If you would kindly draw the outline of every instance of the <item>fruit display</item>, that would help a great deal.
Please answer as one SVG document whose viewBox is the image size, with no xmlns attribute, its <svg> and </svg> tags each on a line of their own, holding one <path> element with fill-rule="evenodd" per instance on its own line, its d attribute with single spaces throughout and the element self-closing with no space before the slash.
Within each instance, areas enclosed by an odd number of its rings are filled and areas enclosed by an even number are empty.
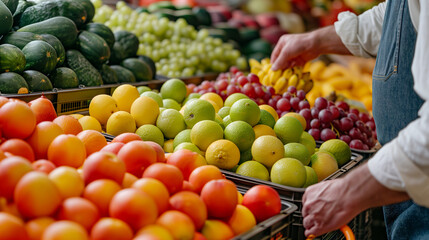
<svg viewBox="0 0 429 240">
<path fill-rule="evenodd" d="M 119 30 L 126 30 L 135 34 L 139 41 L 137 54 L 147 56 L 154 60 L 158 74 L 170 77 L 188 77 L 209 72 L 225 72 L 230 66 L 235 65 L 243 69 L 247 69 L 247 63 L 245 58 L 241 56 L 240 51 L 236 50 L 232 44 L 228 43 L 223 43 L 220 39 L 209 36 L 209 30 L 203 29 L 198 31 L 182 17 L 174 21 L 170 21 L 166 13 L 160 16 L 134 10 L 121 1 L 116 4 L 116 11 L 106 5 L 102 5 L 102 1 L 94 1 L 96 9 L 96 13 L 94 17 L 94 22 L 103 23 L 114 31 Z"/>
<path fill-rule="evenodd" d="M 84 240 L 89 239 L 189 239 L 228 239 L 251 230 L 255 225 L 280 213 L 283 206 L 278 193 L 273 188 L 263 185 L 256 185 L 241 193 L 232 181 L 225 179 L 219 168 L 207 164 L 204 157 L 185 148 L 167 155 L 158 144 L 150 141 L 144 141 L 135 133 L 126 133 L 118 135 L 110 142 L 98 131 L 84 129 L 83 125 L 76 118 L 67 115 L 57 116 L 51 102 L 42 96 L 28 103 L 15 99 L 0 97 L 0 123 L 1 127 L 0 156 L 0 214 L 1 238 L 6 239 L 64 239 L 68 238 Z"/>
<path fill-rule="evenodd" d="M 138 39 L 133 33 L 125 31 L 114 31 L 102 24 L 91 22 L 95 12 L 93 4 L 88 0 L 71 1 L 67 0 L 56 0 L 52 1 L 27 2 L 9 1 L 19 5 L 0 5 L 0 15 L 8 23 L 2 24 L 0 44 L 0 93 L 5 94 L 20 94 L 32 92 L 52 91 L 54 89 L 63 89 L 96 86 L 121 82 L 136 82 L 152 80 L 156 71 L 150 59 L 137 57 Z M 131 72 L 127 75 L 121 73 L 126 70 Z M 112 70 L 111 66 L 115 69 L 121 66 L 121 70 Z M 117 75 L 122 76 L 119 80 Z"/>
</svg>

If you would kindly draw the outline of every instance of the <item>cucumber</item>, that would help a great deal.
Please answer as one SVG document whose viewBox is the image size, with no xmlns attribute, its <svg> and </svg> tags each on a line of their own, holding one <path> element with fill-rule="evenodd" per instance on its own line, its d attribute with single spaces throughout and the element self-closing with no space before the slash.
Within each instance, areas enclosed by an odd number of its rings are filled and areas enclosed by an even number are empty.
<svg viewBox="0 0 429 240">
<path fill-rule="evenodd" d="M 9 44 L 3 44 L 1 45 L 0 46 L 0 72 L 21 72 L 25 69 L 26 61 L 24 53 L 17 47 L 13 45 Z"/>
<path fill-rule="evenodd" d="M 113 84 L 118 83 L 118 77 L 115 71 L 109 66 L 105 64 L 103 64 L 99 71 L 102 77 L 104 85 L 105 84 Z"/>
<path fill-rule="evenodd" d="M 0 22 L 1 20 L 0 29 L 0 35 L 4 35 L 8 33 L 12 28 L 13 24 L 13 19 L 11 11 L 8 8 L 1 0 L 0 3 Z"/>
<path fill-rule="evenodd" d="M 103 84 L 102 78 L 100 74 L 95 67 L 93 67 L 89 61 L 77 50 L 68 50 L 66 53 L 66 62 L 69 67 L 75 72 L 78 78 L 80 84 L 87 86 L 99 86 Z"/>
<path fill-rule="evenodd" d="M 40 72 L 33 70 L 26 70 L 20 75 L 24 78 L 28 85 L 30 91 L 33 92 L 52 91 L 53 87 L 51 82 L 49 78 L 47 76 Z"/>
<path fill-rule="evenodd" d="M 56 68 L 50 75 L 50 78 L 52 83 L 55 88 L 64 89 L 72 88 L 76 88 L 79 86 L 79 82 L 78 78 L 76 74 L 72 69 L 65 67 L 58 67 L 60 68 Z"/>
<path fill-rule="evenodd" d="M 20 75 L 16 73 L 12 72 L 6 72 L 8 73 L 4 73 L 0 74 L 0 93 L 3 94 L 23 94 L 28 93 L 28 85 L 24 78 Z"/>
<path fill-rule="evenodd" d="M 109 67 L 115 72 L 118 78 L 118 82 L 120 83 L 135 82 L 136 82 L 136 80 L 134 74 L 129 70 L 121 66 L 117 65 L 113 65 Z"/>
<path fill-rule="evenodd" d="M 57 55 L 55 49 L 48 43 L 44 41 L 40 40 L 36 40 L 27 44 L 22 50 L 25 56 L 26 61 L 25 70 L 36 70 L 46 74 L 50 73 L 51 71 L 55 69 L 57 62 Z"/>
</svg>

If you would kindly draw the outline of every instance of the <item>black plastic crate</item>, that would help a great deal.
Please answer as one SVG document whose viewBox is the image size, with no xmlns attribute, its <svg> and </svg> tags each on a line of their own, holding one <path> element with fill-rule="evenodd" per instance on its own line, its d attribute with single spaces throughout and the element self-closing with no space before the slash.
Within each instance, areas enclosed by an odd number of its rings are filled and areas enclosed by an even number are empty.
<svg viewBox="0 0 429 240">
<path fill-rule="evenodd" d="M 282 209 L 280 213 L 258 224 L 250 230 L 234 237 L 232 240 L 271 240 L 288 239 L 292 239 L 292 229 L 293 219 L 292 214 L 297 210 L 297 206 L 289 202 L 281 199 Z M 247 187 L 243 187 L 236 184 L 237 188 L 240 193 L 244 194 L 248 189 Z"/>
<path fill-rule="evenodd" d="M 292 228 L 292 240 L 305 240 L 304 229 L 302 223 L 302 198 L 306 188 L 298 188 L 286 186 L 254 178 L 243 176 L 230 171 L 222 170 L 222 172 L 226 178 L 243 187 L 247 188 L 251 188 L 252 186 L 260 184 L 267 185 L 275 189 L 279 194 L 282 200 L 289 201 L 296 205 L 299 208 L 292 214 L 294 221 Z M 339 178 L 345 175 L 348 171 L 362 163 L 365 160 L 362 155 L 352 152 L 352 156 L 350 161 L 341 167 L 341 168 L 322 181 Z M 339 230 L 334 232 L 328 233 L 317 239 L 345 239 L 343 235 Z M 364 227 L 356 223 L 356 220 L 359 216 L 353 220 L 347 225 L 355 232 Z M 358 239 L 368 239 L 366 238 L 355 238 Z M 364 233 L 359 235 L 365 235 Z"/>
</svg>

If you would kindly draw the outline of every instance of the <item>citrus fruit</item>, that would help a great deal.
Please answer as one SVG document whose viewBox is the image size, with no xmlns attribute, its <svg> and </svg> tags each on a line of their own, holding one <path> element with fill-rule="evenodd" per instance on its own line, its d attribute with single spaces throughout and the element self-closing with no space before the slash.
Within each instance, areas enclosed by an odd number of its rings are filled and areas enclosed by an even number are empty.
<svg viewBox="0 0 429 240">
<path fill-rule="evenodd" d="M 158 211 L 158 215 L 166 211 L 169 207 L 168 203 L 170 195 L 169 194 L 168 190 L 164 184 L 160 181 L 156 179 L 152 178 L 140 178 L 131 185 L 132 188 L 141 190 L 142 191 L 150 196 L 154 199 L 157 206 Z"/>
<path fill-rule="evenodd" d="M 178 192 L 182 189 L 184 177 L 181 171 L 177 166 L 165 163 L 154 163 L 145 169 L 143 173 L 143 178 L 154 178 L 162 182 L 167 188 L 170 194 L 171 195 Z"/>
<path fill-rule="evenodd" d="M 115 99 L 112 97 L 108 95 L 104 94 L 102 94 L 95 96 L 91 101 L 89 107 L 89 115 L 97 119 L 102 125 L 106 124 L 109 117 L 115 112 L 119 110 L 118 106 Z"/>
<path fill-rule="evenodd" d="M 293 158 L 283 158 L 275 162 L 271 169 L 271 181 L 275 183 L 298 188 L 302 187 L 306 181 L 306 171 L 304 166 L 301 161 Z"/>
<path fill-rule="evenodd" d="M 162 132 L 167 139 L 172 139 L 180 132 L 185 129 L 186 129 L 186 125 L 182 115 L 177 110 L 173 109 L 167 109 L 160 113 L 156 122 L 156 125 Z"/>
<path fill-rule="evenodd" d="M 84 143 L 86 151 L 86 155 L 88 156 L 95 152 L 99 151 L 100 150 L 105 146 L 107 145 L 107 142 L 105 137 L 100 132 L 93 130 L 85 130 L 76 135 L 76 136 Z"/>
<path fill-rule="evenodd" d="M 100 132 L 102 131 L 102 127 L 100 123 L 96 118 L 89 116 L 84 116 L 78 119 L 78 120 L 81 125 L 83 130 L 95 130 Z"/>
<path fill-rule="evenodd" d="M 183 191 L 177 193 L 170 197 L 169 201 L 170 205 L 170 209 L 179 211 L 185 214 L 191 218 L 197 230 L 201 229 L 203 227 L 204 223 L 207 219 L 207 209 L 204 202 L 202 200 L 199 195 L 193 192 Z"/>
<path fill-rule="evenodd" d="M 216 114 L 218 112 L 220 108 L 219 107 L 215 102 L 209 99 L 204 100 L 208 102 L 214 107 Z"/>
<path fill-rule="evenodd" d="M 167 161 L 166 162 L 179 168 L 181 171 L 185 180 L 189 180 L 189 177 L 193 170 L 201 166 L 207 165 L 207 163 L 205 159 L 202 155 L 198 154 L 187 149 L 182 149 L 176 151 L 168 157 Z"/>
<path fill-rule="evenodd" d="M 206 151 L 210 144 L 215 141 L 223 138 L 223 130 L 221 126 L 217 123 L 215 121 L 207 120 L 203 120 L 194 125 L 191 130 L 191 135 L 190 133 L 192 143 L 194 143 L 200 150 L 205 151 Z"/>
<path fill-rule="evenodd" d="M 336 171 L 338 170 L 338 164 L 334 156 L 327 152 L 322 150 L 323 151 L 319 151 L 315 153 L 311 156 L 311 166 L 315 171 L 317 175 L 319 183 L 321 181 L 332 174 Z"/>
<path fill-rule="evenodd" d="M 260 137 L 255 140 L 251 148 L 252 155 L 254 160 L 261 163 L 268 168 L 271 168 L 276 161 L 284 157 L 284 146 L 280 140 L 276 137 L 270 135 L 266 135 Z"/>
<path fill-rule="evenodd" d="M 210 93 L 206 93 L 201 96 L 200 99 L 206 100 L 210 100 L 215 103 L 218 107 L 219 109 L 223 107 L 223 100 L 219 95 L 215 93 L 209 92 Z"/>
<path fill-rule="evenodd" d="M 83 192 L 85 185 L 85 183 L 83 179 L 76 169 L 71 167 L 65 166 L 60 166 L 49 173 L 49 177 L 54 183 L 57 187 L 63 199 L 80 196 Z"/>
<path fill-rule="evenodd" d="M 112 94 L 112 98 L 116 101 L 118 108 L 118 110 L 123 111 L 129 112 L 132 104 L 140 95 L 136 87 L 129 84 L 122 84 L 115 89 Z"/>
<path fill-rule="evenodd" d="M 278 138 L 285 144 L 292 142 L 299 142 L 300 139 L 304 129 L 301 124 L 300 121 L 293 117 L 289 116 L 284 116 L 280 118 L 279 119 L 274 126 L 274 130 Z"/>
<path fill-rule="evenodd" d="M 310 155 L 314 154 L 316 146 L 316 143 L 314 139 L 308 132 L 304 131 L 301 136 L 301 138 L 299 142 L 305 146 L 306 146 L 310 154 Z"/>
<path fill-rule="evenodd" d="M 263 124 L 268 126 L 272 128 L 274 128 L 275 122 L 276 122 L 274 118 L 268 111 L 261 109 L 260 112 L 261 112 L 260 119 L 258 123 L 259 124 Z"/>
<path fill-rule="evenodd" d="M 159 107 L 156 101 L 149 97 L 143 96 L 139 96 L 132 104 L 130 110 L 130 112 L 132 116 L 135 120 L 137 127 L 139 127 L 145 124 L 155 124 L 157 118 L 159 113 Z"/>
<path fill-rule="evenodd" d="M 68 115 L 71 116 L 77 119 L 78 120 L 85 115 L 74 113 L 76 114 L 72 114 Z"/>
<path fill-rule="evenodd" d="M 227 126 L 226 126 L 224 131 L 225 139 L 232 141 L 239 149 L 242 152 L 247 150 L 251 148 L 253 143 L 255 139 L 255 133 L 251 125 L 250 126 L 247 122 L 241 121 L 233 121 Z"/>
<path fill-rule="evenodd" d="M 168 139 L 170 140 L 166 140 L 164 143 L 164 144 L 163 148 L 166 153 L 173 153 L 174 151 L 174 140 L 172 139 Z"/>
<path fill-rule="evenodd" d="M 59 208 L 58 217 L 61 220 L 67 220 L 72 221 L 78 223 L 82 226 L 88 230 L 90 230 L 93 225 L 98 221 L 99 217 L 99 211 L 94 203 L 86 199 L 79 197 L 71 197 L 64 200 Z"/>
<path fill-rule="evenodd" d="M 322 143 L 320 147 L 319 146 L 319 150 L 323 150 L 328 152 L 332 154 L 335 158 L 337 161 L 339 166 L 343 165 L 349 161 L 351 157 L 351 150 L 348 144 L 345 142 L 341 140 L 337 139 L 331 139 Z"/>
<path fill-rule="evenodd" d="M 45 240 L 68 239 L 73 239 L 88 240 L 89 238 L 88 234 L 84 227 L 79 224 L 72 221 L 64 220 L 60 220 L 62 221 L 57 221 L 49 225 L 45 230 L 43 234 L 41 239 Z"/>
<path fill-rule="evenodd" d="M 136 130 L 136 134 L 140 136 L 140 138 L 144 141 L 151 141 L 156 143 L 163 147 L 164 143 L 164 136 L 162 132 L 159 128 L 154 125 L 150 124 L 146 124 L 141 126 Z"/>
<path fill-rule="evenodd" d="M 86 158 L 86 149 L 84 144 L 77 136 L 69 134 L 61 134 L 54 139 L 51 143 L 48 148 L 47 156 L 49 161 L 53 162 L 57 166 L 68 166 L 76 168 L 81 167 Z"/>
<path fill-rule="evenodd" d="M 149 97 L 156 101 L 158 103 L 159 107 L 163 107 L 163 103 L 162 98 L 159 94 L 152 91 L 147 91 L 141 94 L 141 96 L 144 96 Z"/>
<path fill-rule="evenodd" d="M 303 188 L 305 188 L 316 183 L 318 183 L 318 177 L 315 171 L 312 167 L 306 166 L 305 165 L 306 173 L 306 181 L 304 185 L 303 184 Z"/>
<path fill-rule="evenodd" d="M 249 150 L 242 152 L 240 152 L 240 159 L 239 164 L 241 164 L 246 161 L 252 160 L 253 158 L 251 151 L 251 147 Z"/>
<path fill-rule="evenodd" d="M 79 120 L 67 115 L 61 115 L 63 116 L 59 116 L 52 121 L 59 126 L 60 126 L 65 134 L 71 134 L 76 135 L 82 131 L 83 129 L 82 125 L 80 124 Z"/>
<path fill-rule="evenodd" d="M 22 139 L 26 138 L 31 135 L 36 126 L 36 117 L 32 110 L 25 102 L 21 101 L 9 101 L 4 104 L 0 109 L 0 122 L 2 135 L 7 138 L 18 138 Z"/>
<path fill-rule="evenodd" d="M 279 118 L 278 114 L 274 108 L 269 105 L 263 104 L 264 105 L 259 105 L 259 107 L 260 109 L 268 111 L 274 118 L 274 119 L 276 122 Z"/>
<path fill-rule="evenodd" d="M 192 129 L 185 129 L 177 134 L 174 139 L 173 144 L 174 149 L 176 147 L 181 143 L 186 142 L 191 142 L 190 134 L 191 130 Z"/>
<path fill-rule="evenodd" d="M 233 213 L 238 202 L 237 189 L 236 185 L 232 181 L 225 179 L 220 179 L 216 180 L 212 180 L 206 183 L 202 189 L 200 194 L 201 198 L 204 202 L 207 208 L 209 218 L 229 218 Z"/>
<path fill-rule="evenodd" d="M 216 112 L 215 119 L 215 120 L 222 128 L 223 130 L 225 127 L 223 121 L 223 120 Z"/>
<path fill-rule="evenodd" d="M 197 93 L 190 93 L 184 100 L 182 103 L 184 106 L 189 100 L 193 99 L 197 99 L 201 97 L 201 94 Z"/>
<path fill-rule="evenodd" d="M 181 105 L 174 100 L 172 99 L 163 99 L 163 107 L 169 109 L 174 109 L 180 111 L 181 109 Z"/>
<path fill-rule="evenodd" d="M 298 113 L 294 112 L 289 112 L 284 115 L 285 116 L 290 116 L 296 118 L 301 124 L 304 130 L 305 128 L 306 130 L 306 124 L 307 124 L 306 120 L 303 116 Z"/>
<path fill-rule="evenodd" d="M 256 125 L 260 120 L 261 111 L 260 110 L 258 106 L 253 100 L 249 99 L 241 99 L 237 101 L 231 106 L 230 113 L 230 117 L 232 121 L 240 121 L 238 120 L 244 121 L 248 123 L 252 126 Z"/>
<path fill-rule="evenodd" d="M 201 231 L 202 235 L 208 240 L 226 239 L 230 239 L 234 237 L 234 233 L 230 226 L 224 222 L 220 220 L 213 219 L 210 219 L 206 220 L 204 225 Z"/>
<path fill-rule="evenodd" d="M 294 158 L 300 160 L 305 166 L 309 164 L 310 160 L 310 156 L 311 156 L 307 148 L 303 144 L 297 143 L 289 143 L 285 145 L 284 146 L 284 157 L 287 158 Z"/>
<path fill-rule="evenodd" d="M 137 89 L 139 93 L 140 94 L 141 94 L 147 91 L 151 91 L 151 89 L 147 86 L 138 86 Z"/>
<path fill-rule="evenodd" d="M 174 152 L 176 152 L 182 149 L 186 149 L 199 154 L 201 155 L 203 154 L 198 147 L 194 144 L 190 142 L 184 142 L 182 143 L 181 143 L 174 148 Z"/>
<path fill-rule="evenodd" d="M 226 98 L 225 103 L 224 101 L 224 106 L 230 107 L 237 101 L 241 99 L 248 99 L 248 98 L 245 94 L 241 93 L 234 93 L 232 94 Z"/>
<path fill-rule="evenodd" d="M 177 239 L 192 240 L 195 232 L 195 227 L 193 222 L 191 218 L 186 214 L 176 210 L 168 210 L 159 216 L 156 221 L 156 225 L 157 224 L 164 227 L 170 232 L 173 237 L 173 239 Z"/>
<path fill-rule="evenodd" d="M 149 239 L 160 240 L 174 240 L 174 239 L 171 233 L 164 227 L 158 224 L 151 224 L 146 226 L 141 229 L 136 233 L 134 238 L 130 239 L 137 240 L 145 240 Z"/>
<path fill-rule="evenodd" d="M 134 119 L 131 114 L 125 111 L 120 111 L 113 113 L 108 120 L 106 126 L 106 133 L 110 134 L 114 136 L 120 135 L 120 134 L 129 132 L 134 133 L 136 130 L 136 124 Z"/>
<path fill-rule="evenodd" d="M 223 118 L 227 116 L 228 114 L 229 116 L 230 108 L 230 107 L 225 106 L 221 108 L 220 108 L 218 112 L 217 112 L 221 118 Z"/>
<path fill-rule="evenodd" d="M 247 161 L 238 166 L 236 173 L 244 176 L 251 177 L 267 181 L 269 180 L 269 173 L 266 167 L 260 163 L 252 160 L 253 161 Z"/>
<path fill-rule="evenodd" d="M 225 128 L 232 122 L 230 116 L 231 115 L 227 115 L 227 116 L 223 118 L 224 128 Z"/>
<path fill-rule="evenodd" d="M 259 138 L 260 136 L 269 135 L 276 137 L 275 131 L 270 127 L 266 125 L 262 124 L 258 124 L 253 127 L 253 129 L 255 133 L 255 139 Z"/>
<path fill-rule="evenodd" d="M 243 196 L 242 205 L 248 208 L 253 214 L 256 219 L 257 223 L 259 223 L 267 219 L 280 213 L 281 209 L 281 200 L 279 195 L 276 190 L 269 186 L 263 185 L 257 185 L 250 188 Z"/>
<path fill-rule="evenodd" d="M 112 218 L 102 218 L 96 222 L 91 230 L 90 235 L 90 240 L 110 240 L 114 239 L 119 240 L 129 240 L 133 238 L 133 232 L 131 228 L 123 221 L 118 219 Z"/>
<path fill-rule="evenodd" d="M 178 79 L 168 79 L 161 87 L 160 92 L 163 99 L 172 99 L 179 103 L 183 103 L 182 102 L 185 98 L 187 94 L 187 90 L 186 85 L 182 80 Z"/>
<path fill-rule="evenodd" d="M 184 110 L 183 115 L 188 128 L 192 128 L 196 123 L 201 121 L 204 120 L 210 120 L 214 121 L 215 119 L 215 110 L 212 104 L 205 100 L 200 99 L 196 99 L 192 101 L 187 103 Z"/>
<path fill-rule="evenodd" d="M 228 140 L 221 139 L 213 142 L 209 146 L 206 151 L 206 159 L 208 164 L 214 165 L 222 169 L 230 169 L 237 165 L 240 159 L 240 152 L 237 146 L 232 142 Z"/>
<path fill-rule="evenodd" d="M 256 224 L 256 220 L 252 212 L 246 207 L 240 204 L 237 204 L 236 208 L 232 216 L 227 221 L 229 225 L 233 231 L 235 235 L 239 235 L 240 234 L 248 231 L 253 228 Z"/>
</svg>

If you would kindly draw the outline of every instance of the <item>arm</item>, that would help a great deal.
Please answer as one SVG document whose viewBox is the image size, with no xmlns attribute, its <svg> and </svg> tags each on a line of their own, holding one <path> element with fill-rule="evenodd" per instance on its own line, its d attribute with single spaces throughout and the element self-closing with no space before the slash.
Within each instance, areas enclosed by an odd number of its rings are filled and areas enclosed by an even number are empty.
<svg viewBox="0 0 429 240">
<path fill-rule="evenodd" d="M 394 191 L 387 188 L 378 182 L 370 173 L 366 164 L 347 174 L 344 178 L 330 181 L 327 181 L 308 187 L 303 197 L 303 207 L 302 214 L 304 218 L 302 223 L 306 229 L 305 234 L 307 236 L 313 234 L 317 236 L 327 232 L 335 230 L 346 224 L 358 214 L 368 208 L 390 204 L 402 201 L 409 199 L 408 195 L 403 192 Z"/>
</svg>

